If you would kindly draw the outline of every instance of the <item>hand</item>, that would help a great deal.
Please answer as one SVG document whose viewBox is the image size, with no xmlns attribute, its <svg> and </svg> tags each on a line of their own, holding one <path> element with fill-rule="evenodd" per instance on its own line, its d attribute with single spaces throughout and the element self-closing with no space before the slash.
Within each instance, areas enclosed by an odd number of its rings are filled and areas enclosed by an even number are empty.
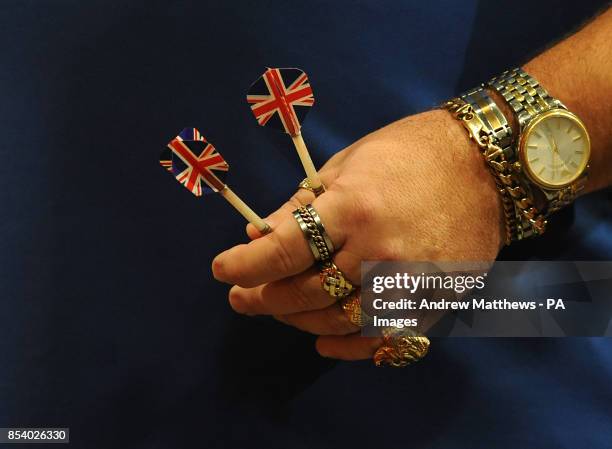
<svg viewBox="0 0 612 449">
<path fill-rule="evenodd" d="M 250 224 L 246 230 L 253 241 L 232 248 L 217 256 L 213 262 L 213 272 L 216 279 L 235 285 L 229 293 L 230 304 L 238 312 L 248 314 L 267 314 L 298 328 L 318 335 L 317 350 L 324 356 L 350 360 L 370 358 L 380 344 L 380 339 L 360 337 L 358 328 L 348 321 L 341 308 L 321 287 L 313 256 L 291 212 L 303 204 L 312 203 L 319 214 L 336 248 L 333 261 L 355 285 L 359 285 L 361 260 L 476 261 L 492 261 L 503 243 L 503 218 L 501 204 L 494 182 L 475 143 L 470 141 L 462 125 L 445 111 L 435 110 L 400 120 L 365 137 L 332 157 L 319 172 L 328 190 L 316 199 L 311 192 L 301 189 L 285 204 L 266 219 L 275 231 L 262 237 Z"/>
</svg>

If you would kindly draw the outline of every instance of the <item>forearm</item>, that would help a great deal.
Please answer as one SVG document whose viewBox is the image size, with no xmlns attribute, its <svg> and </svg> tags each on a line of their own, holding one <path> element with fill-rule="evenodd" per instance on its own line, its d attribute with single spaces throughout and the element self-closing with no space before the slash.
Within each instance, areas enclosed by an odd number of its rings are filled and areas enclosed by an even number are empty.
<svg viewBox="0 0 612 449">
<path fill-rule="evenodd" d="M 537 57 L 524 66 L 527 72 L 537 78 L 553 97 L 560 99 L 566 106 L 583 120 L 589 132 L 591 140 L 591 156 L 589 180 L 586 187 L 586 192 L 612 185 L 612 8 L 608 10 L 575 34 L 569 37 Z"/>
</svg>

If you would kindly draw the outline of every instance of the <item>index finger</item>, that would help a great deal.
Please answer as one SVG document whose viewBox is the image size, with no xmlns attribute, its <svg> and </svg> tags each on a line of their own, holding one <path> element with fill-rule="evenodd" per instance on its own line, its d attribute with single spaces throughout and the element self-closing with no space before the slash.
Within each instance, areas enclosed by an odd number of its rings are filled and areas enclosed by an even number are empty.
<svg viewBox="0 0 612 449">
<path fill-rule="evenodd" d="M 315 260 L 307 241 L 297 222 L 289 210 L 282 212 L 281 221 L 272 233 L 248 243 L 236 246 L 218 255 L 213 261 L 212 265 L 213 275 L 217 280 L 247 288 L 274 281 L 297 274 L 305 270 L 313 264 Z M 336 249 L 344 244 L 344 237 L 340 223 L 342 216 L 337 198 L 338 194 L 334 192 L 327 192 L 314 200 L 312 204 L 319 214 L 329 236 L 334 244 Z"/>
<path fill-rule="evenodd" d="M 316 198 L 314 193 L 310 190 L 303 188 L 298 188 L 294 195 L 280 208 L 265 218 L 264 220 L 274 228 L 278 217 L 283 217 L 282 213 L 285 209 L 291 212 L 298 207 L 310 203 Z M 333 156 L 322 168 L 319 173 L 323 185 L 330 186 L 338 175 L 338 171 L 337 167 L 342 159 L 345 152 L 341 151 Z M 246 231 L 249 238 L 254 239 L 264 236 L 253 224 L 249 223 L 246 227 Z"/>
</svg>

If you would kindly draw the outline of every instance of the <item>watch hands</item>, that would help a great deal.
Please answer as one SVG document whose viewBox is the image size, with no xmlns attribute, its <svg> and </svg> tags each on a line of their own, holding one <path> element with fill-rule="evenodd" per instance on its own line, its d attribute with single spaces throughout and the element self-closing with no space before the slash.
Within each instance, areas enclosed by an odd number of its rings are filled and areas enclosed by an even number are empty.
<svg viewBox="0 0 612 449">
<path fill-rule="evenodd" d="M 553 178 L 556 171 L 555 162 L 555 155 L 557 156 L 561 163 L 563 168 L 567 171 L 570 171 L 566 163 L 561 156 L 557 145 L 555 140 L 554 139 L 551 135 L 546 136 L 549 137 L 552 145 L 553 159 Z"/>
<path fill-rule="evenodd" d="M 555 152 L 556 148 L 553 144 L 552 149 L 553 147 L 552 156 L 552 178 L 554 179 L 556 176 L 557 169 L 556 166 L 556 157 L 558 154 L 556 151 Z"/>
</svg>

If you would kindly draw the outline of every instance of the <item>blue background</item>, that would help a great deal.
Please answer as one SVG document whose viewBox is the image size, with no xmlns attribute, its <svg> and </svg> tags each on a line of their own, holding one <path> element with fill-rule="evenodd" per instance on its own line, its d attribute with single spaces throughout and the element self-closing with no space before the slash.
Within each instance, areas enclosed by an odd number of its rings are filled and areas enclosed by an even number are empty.
<svg viewBox="0 0 612 449">
<path fill-rule="evenodd" d="M 257 127 L 243 98 L 248 86 L 267 66 L 298 66 L 309 73 L 317 101 L 302 130 L 317 165 L 361 136 L 398 118 L 432 107 L 444 99 L 530 57 L 592 16 L 606 1 L 554 2 L 392 1 L 276 2 L 44 1 L 4 0 L 0 6 L 0 121 L 2 161 L 0 168 L 0 426 L 70 426 L 72 447 L 188 448 L 319 448 L 391 446 L 429 448 L 608 448 L 612 446 L 612 342 L 604 339 L 437 339 L 425 361 L 405 370 L 376 370 L 369 361 L 342 364 L 322 359 L 314 352 L 314 338 L 264 318 L 246 318 L 233 313 L 227 303 L 227 286 L 212 281 L 209 262 L 220 251 L 245 239 L 243 219 L 217 195 L 197 200 L 164 173 L 156 161 L 163 145 L 185 126 L 197 126 L 231 163 L 230 186 L 263 215 L 269 213 L 290 195 L 303 174 L 287 136 Z M 611 195 L 609 191 L 586 197 L 554 219 L 548 235 L 503 252 L 502 259 L 612 259 Z"/>
</svg>

